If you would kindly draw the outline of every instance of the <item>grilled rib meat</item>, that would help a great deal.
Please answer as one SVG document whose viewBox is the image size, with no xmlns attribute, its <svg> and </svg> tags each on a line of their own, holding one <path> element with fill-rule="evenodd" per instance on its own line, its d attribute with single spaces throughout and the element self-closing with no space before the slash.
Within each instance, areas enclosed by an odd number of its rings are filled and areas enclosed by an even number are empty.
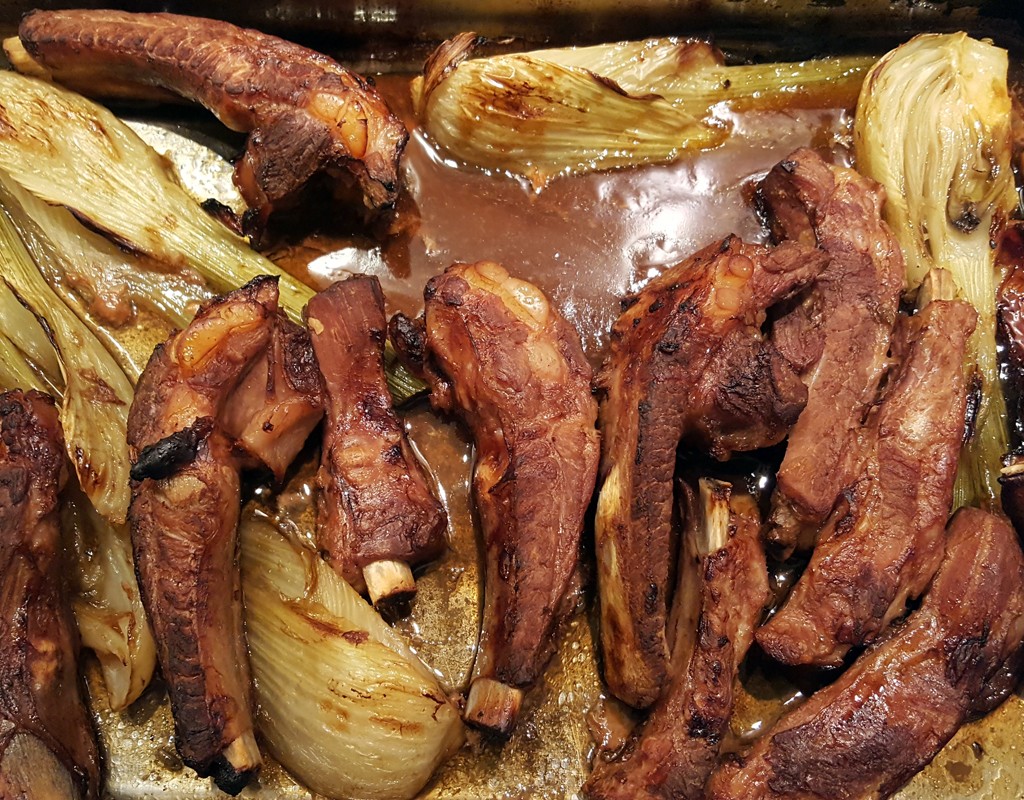
<svg viewBox="0 0 1024 800">
<path fill-rule="evenodd" d="M 647 707 L 657 698 L 666 680 L 668 649 L 665 633 L 673 516 L 673 482 L 677 448 L 681 440 L 707 447 L 716 457 L 725 458 L 734 450 L 749 450 L 780 442 L 802 408 L 807 391 L 791 365 L 761 333 L 765 309 L 809 284 L 827 263 L 822 251 L 791 242 L 772 250 L 730 237 L 667 271 L 644 288 L 613 326 L 610 355 L 601 373 L 602 482 L 596 524 L 601 630 L 605 676 L 612 693 L 632 706 Z"/>
<path fill-rule="evenodd" d="M 506 735 L 515 723 L 524 690 L 537 680 L 554 650 L 556 627 L 571 609 L 583 518 L 593 492 L 599 454 L 596 404 L 591 393 L 591 372 L 577 334 L 535 286 L 513 278 L 498 264 L 483 262 L 473 265 L 456 264 L 426 284 L 424 319 L 413 322 L 399 315 L 392 319 L 390 335 L 404 362 L 429 380 L 434 407 L 456 412 L 471 429 L 478 451 L 472 484 L 487 553 L 482 633 L 464 717 L 471 724 Z"/>
<path fill-rule="evenodd" d="M 812 546 L 819 527 L 832 510 L 842 491 L 853 482 L 861 467 L 862 449 L 856 446 L 857 436 L 887 366 L 887 354 L 903 287 L 904 265 L 900 247 L 880 215 L 885 193 L 879 185 L 848 168 L 830 165 L 810 149 L 800 149 L 771 170 L 759 189 L 759 203 L 769 219 L 773 239 L 821 246 L 831 260 L 810 290 L 773 325 L 773 339 L 784 355 L 800 368 L 808 387 L 807 406 L 791 432 L 772 504 L 768 538 L 782 554 Z"/>
<path fill-rule="evenodd" d="M 661 798 L 703 799 L 704 784 L 717 762 L 719 746 L 728 729 L 733 707 L 733 688 L 737 673 L 770 596 L 760 529 L 760 515 L 752 498 L 746 495 L 732 496 L 730 484 L 701 480 L 699 506 L 689 491 L 685 535 L 676 604 L 684 608 L 673 614 L 679 621 L 673 648 L 673 662 L 678 666 L 671 684 L 621 758 L 613 762 L 597 761 L 583 792 L 593 800 L 657 800 Z"/>
<path fill-rule="evenodd" d="M 871 643 L 893 619 L 902 615 L 908 600 L 921 596 L 938 568 L 944 553 L 945 530 L 964 433 L 967 389 L 963 366 L 964 352 L 978 315 L 968 303 L 954 300 L 955 286 L 948 272 L 934 269 L 922 284 L 919 313 L 905 320 L 896 334 L 903 359 L 879 407 L 873 411 L 861 436 L 868 455 L 859 479 L 847 490 L 823 530 L 809 564 L 781 610 L 756 634 L 759 645 L 772 657 L 784 663 L 839 667 L 851 647 Z"/>
<path fill-rule="evenodd" d="M 0 394 L 0 643 L 0 798 L 98 798 L 100 790 L 99 755 L 91 719 L 83 701 L 77 669 L 78 639 L 63 581 L 58 499 L 65 457 L 63 437 L 53 399 L 34 391 Z"/>
<path fill-rule="evenodd" d="M 263 356 L 252 365 L 224 408 L 220 420 L 224 429 L 258 466 L 270 469 L 278 483 L 283 479 L 285 471 L 299 453 L 309 435 L 325 414 L 322 383 L 308 331 L 281 315 L 275 319 L 269 345 Z"/>
<path fill-rule="evenodd" d="M 382 292 L 377 278 L 358 276 L 336 283 L 310 300 L 305 313 L 319 367 L 326 384 L 328 415 L 317 485 L 320 489 L 317 520 L 318 546 L 335 569 L 356 589 L 367 588 L 374 603 L 407 599 L 416 592 L 411 567 L 438 557 L 444 550 L 447 519 L 443 509 L 431 492 L 422 468 L 393 409 L 385 377 L 383 359 L 387 325 Z"/>
<path fill-rule="evenodd" d="M 998 315 L 999 333 L 1006 346 L 1005 351 L 1009 369 L 1006 382 L 1016 394 L 1016 406 L 1010 408 L 1011 429 L 1014 434 L 1015 444 L 1005 458 L 1000 478 L 1002 506 L 1019 534 L 1024 534 L 1024 224 L 1019 223 L 1004 230 L 998 252 L 997 263 L 1005 269 L 1005 276 L 998 293 Z"/>
<path fill-rule="evenodd" d="M 135 558 L 145 607 L 153 626 L 161 669 L 168 684 L 178 750 L 186 764 L 202 776 L 211 775 L 222 790 L 237 794 L 262 763 L 253 733 L 248 660 L 243 637 L 236 536 L 240 507 L 240 465 L 231 440 L 217 421 L 226 400 L 254 363 L 263 356 L 271 338 L 277 310 L 277 280 L 263 277 L 203 307 L 189 326 L 156 348 L 138 383 L 128 420 L 128 440 L 134 458 L 130 519 Z"/>
<path fill-rule="evenodd" d="M 159 97 L 173 93 L 204 105 L 230 129 L 250 133 L 245 152 L 236 165 L 235 180 L 246 201 L 263 222 L 273 210 L 293 204 L 313 177 L 324 174 L 335 180 L 349 173 L 357 181 L 367 205 L 374 209 L 392 204 L 397 196 L 399 160 L 408 132 L 373 87 L 362 78 L 323 55 L 272 36 L 219 21 L 169 14 L 138 14 L 109 10 L 34 11 L 23 18 L 18 31 L 22 48 L 10 41 L 4 43 L 12 62 L 23 72 L 41 73 L 89 96 L 138 96 L 140 87 Z"/>
<path fill-rule="evenodd" d="M 723 765 L 708 784 L 710 800 L 813 800 L 847 800 L 889 797 L 932 759 L 969 716 L 988 712 L 1008 696 L 1020 674 L 1024 628 L 1024 561 L 1014 532 L 1004 519 L 976 509 L 961 509 L 949 525 L 947 555 L 922 604 L 906 623 L 870 648 L 840 678 L 781 719 L 740 763 Z"/>
</svg>

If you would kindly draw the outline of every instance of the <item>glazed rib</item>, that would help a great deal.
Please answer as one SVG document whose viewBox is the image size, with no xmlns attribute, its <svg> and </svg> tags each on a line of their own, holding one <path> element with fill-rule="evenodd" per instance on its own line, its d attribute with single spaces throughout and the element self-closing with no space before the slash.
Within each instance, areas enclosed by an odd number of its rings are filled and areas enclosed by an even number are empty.
<svg viewBox="0 0 1024 800">
<path fill-rule="evenodd" d="M 683 607 L 673 615 L 680 620 L 673 648 L 673 662 L 678 666 L 670 685 L 620 759 L 610 762 L 598 760 L 583 792 L 593 800 L 697 800 L 704 797 L 704 785 L 715 766 L 723 737 L 727 734 L 733 707 L 733 689 L 737 674 L 769 598 L 768 579 L 760 529 L 760 516 L 752 497 L 732 494 L 730 484 L 701 480 L 699 504 L 689 490 L 676 604 Z"/>
<path fill-rule="evenodd" d="M 280 314 L 274 321 L 270 342 L 265 352 L 248 371 L 226 405 L 220 418 L 224 429 L 251 458 L 255 465 L 270 469 L 278 483 L 324 415 L 324 400 L 321 380 L 308 331 Z"/>
<path fill-rule="evenodd" d="M 778 474 L 769 525 L 769 540 L 783 554 L 812 546 L 819 529 L 844 489 L 857 478 L 865 453 L 857 444 L 858 433 L 887 367 L 887 355 L 904 281 L 904 263 L 899 246 L 880 216 L 884 193 L 879 185 L 848 168 L 830 165 L 810 149 L 800 149 L 771 170 L 759 189 L 759 202 L 768 217 L 774 239 L 821 246 L 830 256 L 830 262 L 809 291 L 774 324 L 772 336 L 782 353 L 800 369 L 808 388 L 807 405 L 790 434 L 786 454 Z"/>
<path fill-rule="evenodd" d="M 447 520 L 444 510 L 431 493 L 426 476 L 393 409 L 382 362 L 387 328 L 382 290 L 376 277 L 357 276 L 336 283 L 310 300 L 305 313 L 317 361 L 326 386 L 328 415 L 318 476 L 317 525 L 318 545 L 333 568 L 358 590 L 367 589 L 374 604 L 406 600 L 416 592 L 411 567 L 436 559 L 444 551 Z"/>
<path fill-rule="evenodd" d="M 825 525 L 809 564 L 780 611 L 757 634 L 758 643 L 770 656 L 784 663 L 839 667 L 850 648 L 871 643 L 891 621 L 904 613 L 907 601 L 921 596 L 938 568 L 944 553 L 945 526 L 950 510 L 960 450 L 964 437 L 967 389 L 963 366 L 965 348 L 978 316 L 968 302 L 954 300 L 955 286 L 945 270 L 933 270 L 922 285 L 920 302 L 925 306 L 897 329 L 898 350 L 902 352 L 902 363 L 891 378 L 880 407 L 873 411 L 860 438 L 869 452 L 861 474 Z"/>
<path fill-rule="evenodd" d="M 600 493 L 596 523 L 601 632 L 605 678 L 612 693 L 636 708 L 651 705 L 665 686 L 668 649 L 665 633 L 673 521 L 673 479 L 680 440 L 705 448 L 722 460 L 735 450 L 751 450 L 781 441 L 803 406 L 807 391 L 791 365 L 761 332 L 765 309 L 808 285 L 827 263 L 823 252 L 792 242 L 774 249 L 746 244 L 732 236 L 666 271 L 641 291 L 613 326 L 610 353 L 597 382 L 604 391 L 600 415 L 603 440 Z"/>
<path fill-rule="evenodd" d="M 237 794 L 262 763 L 253 733 L 248 662 L 243 634 L 235 535 L 240 511 L 240 465 L 231 439 L 216 421 L 231 393 L 268 346 L 277 312 L 277 280 L 263 276 L 202 308 L 188 327 L 156 348 L 139 381 L 128 419 L 128 441 L 133 454 L 132 501 L 129 511 L 134 553 L 145 606 L 153 627 L 161 669 L 168 686 L 176 734 L 176 745 L 186 765 L 202 776 L 212 775 L 219 788 Z"/>
<path fill-rule="evenodd" d="M 515 723 L 524 690 L 538 679 L 555 648 L 556 628 L 571 609 L 583 518 L 592 496 L 599 455 L 595 402 L 591 393 L 591 371 L 576 333 L 535 286 L 512 277 L 498 264 L 453 265 L 426 285 L 424 320 L 414 322 L 397 315 L 391 323 L 392 340 L 404 361 L 429 379 L 434 407 L 455 412 L 470 427 L 476 446 L 473 488 L 484 540 L 486 567 L 482 632 L 464 717 L 471 724 L 506 735 Z"/>
<path fill-rule="evenodd" d="M 889 797 L 926 765 L 971 715 L 986 713 L 1008 696 L 1020 674 L 1024 628 L 1024 562 L 1015 533 L 1004 519 L 976 509 L 961 509 L 949 525 L 947 555 L 918 612 L 863 654 L 840 678 L 781 719 L 755 746 L 747 758 L 720 768 L 709 782 L 709 800 L 848 800 Z"/>
<path fill-rule="evenodd" d="M 1000 477 L 1002 506 L 1019 534 L 1024 533 L 1024 225 L 1019 223 L 1004 230 L 997 256 L 997 265 L 1005 269 L 1005 277 L 999 289 L 997 300 L 999 335 L 1006 347 L 1005 354 L 1008 368 L 1005 383 L 1016 396 L 1016 404 L 1009 407 L 1009 426 L 1015 442 L 1010 452 L 1006 455 Z"/>
<path fill-rule="evenodd" d="M 294 203 L 311 180 L 322 173 L 335 180 L 349 174 L 356 180 L 368 207 L 377 208 L 393 204 L 398 190 L 398 163 L 408 132 L 373 87 L 362 78 L 323 55 L 278 38 L 216 20 L 168 14 L 138 14 L 109 10 L 33 11 L 21 20 L 18 40 L 4 42 L 10 58 L 20 71 L 43 74 L 89 96 L 131 96 L 173 93 L 204 105 L 232 130 L 250 133 L 244 154 L 236 164 L 235 180 L 244 198 L 264 222 L 271 211 Z"/>
<path fill-rule="evenodd" d="M 37 392 L 12 391 L 0 395 L 0 798 L 99 798 L 101 766 L 92 722 L 82 696 L 77 668 L 78 638 L 64 586 L 58 503 L 65 457 L 63 437 L 53 399 Z"/>
</svg>

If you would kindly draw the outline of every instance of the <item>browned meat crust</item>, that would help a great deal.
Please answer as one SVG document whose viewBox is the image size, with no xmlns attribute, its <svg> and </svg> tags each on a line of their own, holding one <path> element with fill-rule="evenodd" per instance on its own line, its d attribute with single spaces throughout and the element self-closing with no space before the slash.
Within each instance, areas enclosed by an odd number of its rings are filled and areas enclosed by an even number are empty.
<svg viewBox="0 0 1024 800">
<path fill-rule="evenodd" d="M 53 399 L 41 393 L 13 391 L 0 395 L 0 798 L 100 797 L 100 763 L 94 730 L 82 696 L 77 668 L 78 638 L 63 582 L 62 553 L 59 525 L 58 498 L 65 458 L 63 437 Z"/>
<path fill-rule="evenodd" d="M 717 484 L 713 490 L 723 495 L 725 515 L 716 520 L 714 510 L 699 510 L 690 493 L 684 559 L 693 563 L 693 569 L 681 568 L 677 600 L 694 608 L 681 615 L 688 618 L 686 636 L 677 635 L 672 660 L 682 666 L 638 734 L 616 762 L 595 761 L 594 773 L 583 789 L 592 800 L 696 800 L 703 797 L 704 785 L 716 764 L 720 745 L 727 732 L 733 709 L 733 691 L 736 675 L 769 599 L 769 587 L 760 528 L 760 516 L 752 497 L 741 495 L 731 497 L 729 484 Z M 701 553 L 699 527 L 724 529 L 710 534 L 719 548 Z"/>
<path fill-rule="evenodd" d="M 138 383 L 128 422 L 128 441 L 135 459 L 129 517 L 136 563 L 144 604 L 153 626 L 160 666 L 168 685 L 176 732 L 176 745 L 185 763 L 202 776 L 211 775 L 222 790 L 237 794 L 262 763 L 253 737 L 248 660 L 243 636 L 236 531 L 240 508 L 239 464 L 231 440 L 217 422 L 225 401 L 254 362 L 265 353 L 278 309 L 276 279 L 262 277 L 202 308 L 188 327 L 157 347 Z"/>
<path fill-rule="evenodd" d="M 809 284 L 827 263 L 822 251 L 791 242 L 773 250 L 731 238 L 701 251 L 649 283 L 613 326 L 610 355 L 601 373 L 602 484 L 596 522 L 601 631 L 605 678 L 613 694 L 635 707 L 647 707 L 657 698 L 666 680 L 668 649 L 665 633 L 673 520 L 673 484 L 677 447 L 682 439 L 709 448 L 714 455 L 724 459 L 734 450 L 748 450 L 780 442 L 802 407 L 807 392 L 792 366 L 761 333 L 766 308 Z"/>
<path fill-rule="evenodd" d="M 711 800 L 767 800 L 780 797 L 789 800 L 847 800 L 889 797 L 931 760 L 970 715 L 989 711 L 1008 695 L 1020 673 L 1024 632 L 1024 561 L 1013 529 L 1001 518 L 976 509 L 962 509 L 949 524 L 947 555 L 919 611 L 862 655 L 846 673 L 786 716 L 756 744 L 752 752 L 738 763 L 723 765 L 708 784 Z"/>
<path fill-rule="evenodd" d="M 880 216 L 884 193 L 879 185 L 849 169 L 828 164 L 812 150 L 800 149 L 774 168 L 760 187 L 758 200 L 768 216 L 774 238 L 820 245 L 831 257 L 829 265 L 799 303 L 774 323 L 773 339 L 786 357 L 800 367 L 808 388 L 807 405 L 793 429 L 779 473 L 770 522 L 769 539 L 783 554 L 812 545 L 820 525 L 831 512 L 842 491 L 856 479 L 865 453 L 855 442 L 887 365 L 887 355 L 903 286 L 904 266 L 901 249 Z"/>
<path fill-rule="evenodd" d="M 322 382 L 308 331 L 281 315 L 275 319 L 270 342 L 265 354 L 254 363 L 233 393 L 220 418 L 224 429 L 257 465 L 270 469 L 279 483 L 283 478 L 285 471 L 299 453 L 309 435 L 325 414 Z"/>
<path fill-rule="evenodd" d="M 293 204 L 313 177 L 325 173 L 334 180 L 350 173 L 357 181 L 367 205 L 375 209 L 392 204 L 397 196 L 399 160 L 408 132 L 374 88 L 362 78 L 323 55 L 278 38 L 220 21 L 169 14 L 138 14 L 109 10 L 34 11 L 22 19 L 18 34 L 26 51 L 60 82 L 87 95 L 120 96 L 133 87 L 159 87 L 204 105 L 231 129 L 251 133 L 244 154 L 236 165 L 235 179 L 245 199 L 264 221 L 272 210 Z"/>
<path fill-rule="evenodd" d="M 486 550 L 483 629 L 465 715 L 468 722 L 504 734 L 514 725 L 522 691 L 537 680 L 554 650 L 557 626 L 570 609 L 584 515 L 592 496 L 599 454 L 596 403 L 591 393 L 591 372 L 577 334 L 535 286 L 512 277 L 498 264 L 483 262 L 473 265 L 456 264 L 427 283 L 425 317 L 418 325 L 400 317 L 392 319 L 391 334 L 396 348 L 410 367 L 427 374 L 435 407 L 456 412 L 471 429 L 478 453 L 472 482 Z"/>
<path fill-rule="evenodd" d="M 408 568 L 437 558 L 446 547 L 446 514 L 429 489 L 428 481 L 393 408 L 384 373 L 383 360 L 387 326 L 383 295 L 377 278 L 360 276 L 336 283 L 310 300 L 305 313 L 319 367 L 326 385 L 328 416 L 317 483 L 320 489 L 317 521 L 318 545 L 331 565 L 357 589 L 369 588 L 375 604 L 381 599 L 398 600 L 416 590 L 410 574 L 407 581 L 377 583 L 372 565 L 382 562 L 399 562 Z"/>
<path fill-rule="evenodd" d="M 1006 456 L 1000 480 L 1002 487 L 1000 502 L 1019 534 L 1024 535 L 1024 222 L 1006 228 L 1001 239 L 997 261 L 999 266 L 1005 268 L 1006 275 L 998 293 L 998 313 L 999 333 L 1006 346 L 1006 357 L 1009 369 L 1006 382 L 1012 389 L 1016 402 L 1011 408 L 1010 422 L 1016 441 L 1012 451 Z"/>
<path fill-rule="evenodd" d="M 902 363 L 890 382 L 881 406 L 872 412 L 861 438 L 869 454 L 860 477 L 848 490 L 823 530 L 809 564 L 781 610 L 757 634 L 758 643 L 772 657 L 784 663 L 839 667 L 851 647 L 871 643 L 891 621 L 903 614 L 908 600 L 920 597 L 940 565 L 944 551 L 944 530 L 952 501 L 953 485 L 964 435 L 967 389 L 963 366 L 964 352 L 977 315 L 969 303 L 936 298 L 899 328 Z M 951 289 L 943 294 L 951 298 L 956 290 L 947 273 L 941 272 Z M 934 275 L 930 275 L 922 291 L 930 291 Z"/>
</svg>

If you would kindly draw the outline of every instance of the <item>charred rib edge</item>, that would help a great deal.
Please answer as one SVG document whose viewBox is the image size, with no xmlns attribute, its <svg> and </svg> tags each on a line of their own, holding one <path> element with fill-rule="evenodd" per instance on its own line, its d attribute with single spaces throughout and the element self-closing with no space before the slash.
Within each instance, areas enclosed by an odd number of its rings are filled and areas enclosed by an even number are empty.
<svg viewBox="0 0 1024 800">
<path fill-rule="evenodd" d="M 183 430 L 177 431 L 146 447 L 140 452 L 135 464 L 131 467 L 130 476 L 133 481 L 140 481 L 147 479 L 162 480 L 173 476 L 194 462 L 200 447 L 214 429 L 214 420 L 210 417 L 200 417 L 191 425 Z"/>
</svg>

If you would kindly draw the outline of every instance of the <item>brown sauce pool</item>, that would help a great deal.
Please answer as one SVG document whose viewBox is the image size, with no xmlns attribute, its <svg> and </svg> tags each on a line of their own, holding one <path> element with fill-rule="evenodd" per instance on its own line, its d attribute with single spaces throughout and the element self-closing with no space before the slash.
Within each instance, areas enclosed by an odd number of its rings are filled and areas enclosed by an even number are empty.
<svg viewBox="0 0 1024 800">
<path fill-rule="evenodd" d="M 274 260 L 319 289 L 351 271 L 369 272 L 379 277 L 392 309 L 411 314 L 421 311 L 423 284 L 452 263 L 492 260 L 543 289 L 580 333 L 586 352 L 598 363 L 622 297 L 639 289 L 649 279 L 706 245 L 733 232 L 748 241 L 762 241 L 766 234 L 748 201 L 750 187 L 776 163 L 803 144 L 835 149 L 842 158 L 852 127 L 852 114 L 837 110 L 746 113 L 733 117 L 734 134 L 721 148 L 669 164 L 556 179 L 539 192 L 524 178 L 461 165 L 437 150 L 414 122 L 406 76 L 383 76 L 377 85 L 412 131 L 402 166 L 407 195 L 400 203 L 396 223 L 397 233 L 382 246 L 361 249 L 320 236 Z"/>
</svg>

